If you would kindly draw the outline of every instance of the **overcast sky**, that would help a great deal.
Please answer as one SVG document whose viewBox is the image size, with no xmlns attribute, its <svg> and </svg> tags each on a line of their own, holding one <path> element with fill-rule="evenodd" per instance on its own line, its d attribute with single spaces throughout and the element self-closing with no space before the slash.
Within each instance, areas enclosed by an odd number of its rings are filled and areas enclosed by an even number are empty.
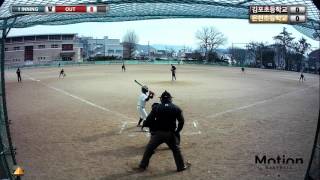
<svg viewBox="0 0 320 180">
<path fill-rule="evenodd" d="M 181 45 L 189 46 L 194 48 L 198 48 L 198 43 L 195 37 L 195 34 L 197 30 L 204 26 L 213 26 L 227 37 L 227 42 L 223 48 L 230 47 L 232 43 L 246 43 L 251 41 L 255 41 L 273 43 L 272 37 L 280 33 L 283 27 L 287 27 L 288 30 L 297 40 L 304 36 L 313 48 L 319 48 L 319 41 L 315 41 L 302 34 L 289 25 L 279 24 L 249 24 L 248 20 L 230 19 L 163 19 L 161 20 L 149 20 L 124 22 L 84 23 L 68 25 L 54 26 L 36 26 L 28 28 L 19 29 L 12 29 L 8 36 L 19 35 L 55 33 L 78 33 L 79 36 L 90 36 L 98 38 L 102 38 L 104 36 L 111 38 L 121 39 L 127 30 L 133 30 L 138 34 L 139 40 L 139 44 L 148 44 L 148 40 L 152 44 Z"/>
</svg>

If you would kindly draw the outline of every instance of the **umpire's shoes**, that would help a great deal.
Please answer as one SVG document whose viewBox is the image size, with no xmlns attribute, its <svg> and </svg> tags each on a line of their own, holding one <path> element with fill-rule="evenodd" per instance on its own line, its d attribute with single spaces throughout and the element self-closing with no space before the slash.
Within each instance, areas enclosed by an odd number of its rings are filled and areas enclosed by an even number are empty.
<svg viewBox="0 0 320 180">
<path fill-rule="evenodd" d="M 185 170 L 190 169 L 191 165 L 191 163 L 190 162 L 186 162 L 185 166 L 182 168 L 177 170 L 177 172 L 181 172 Z"/>
</svg>

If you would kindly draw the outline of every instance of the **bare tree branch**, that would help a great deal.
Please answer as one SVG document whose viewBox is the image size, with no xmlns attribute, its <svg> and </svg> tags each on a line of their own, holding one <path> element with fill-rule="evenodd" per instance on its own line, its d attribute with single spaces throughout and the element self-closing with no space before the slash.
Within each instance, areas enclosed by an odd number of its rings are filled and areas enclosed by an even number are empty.
<svg viewBox="0 0 320 180">
<path fill-rule="evenodd" d="M 205 58 L 208 62 L 209 58 L 208 60 L 209 57 L 208 54 L 211 53 L 220 46 L 224 44 L 226 42 L 226 38 L 225 37 L 222 33 L 218 31 L 213 27 L 212 26 L 210 27 L 203 27 L 199 30 L 197 31 L 195 37 L 199 40 L 200 48 L 204 49 L 206 58 Z"/>
<path fill-rule="evenodd" d="M 136 31 L 130 30 L 128 30 L 124 36 L 123 39 L 123 45 L 126 52 L 127 50 L 127 55 L 130 60 L 133 56 L 133 54 L 136 48 L 136 44 L 137 45 L 139 40 L 138 39 L 138 35 L 134 32 Z"/>
</svg>

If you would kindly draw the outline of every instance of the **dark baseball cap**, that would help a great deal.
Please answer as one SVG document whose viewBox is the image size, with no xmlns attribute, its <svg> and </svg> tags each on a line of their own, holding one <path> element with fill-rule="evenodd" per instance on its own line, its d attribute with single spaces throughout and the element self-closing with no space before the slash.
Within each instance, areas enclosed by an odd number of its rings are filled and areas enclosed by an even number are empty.
<svg viewBox="0 0 320 180">
<path fill-rule="evenodd" d="M 163 99 L 167 99 L 172 98 L 171 94 L 165 90 L 161 95 L 159 98 Z"/>
</svg>

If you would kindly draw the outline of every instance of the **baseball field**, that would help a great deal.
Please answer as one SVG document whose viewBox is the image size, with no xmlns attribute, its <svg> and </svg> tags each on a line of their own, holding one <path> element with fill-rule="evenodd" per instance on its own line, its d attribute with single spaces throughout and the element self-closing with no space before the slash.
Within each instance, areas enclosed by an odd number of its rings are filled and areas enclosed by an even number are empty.
<svg viewBox="0 0 320 180">
<path fill-rule="evenodd" d="M 127 71 L 121 73 L 121 65 L 92 65 L 88 66 L 64 66 L 66 77 L 58 79 L 60 67 L 22 69 L 22 83 L 18 83 L 15 70 L 6 70 L 6 93 L 9 118 L 12 122 L 11 131 L 14 144 L 17 148 L 17 161 L 25 170 L 24 180 L 77 180 L 154 179 L 161 180 L 180 179 L 189 180 L 208 179 L 247 180 L 251 179 L 268 180 L 298 180 L 303 179 L 312 148 L 319 109 L 319 75 L 305 74 L 306 81 L 299 82 L 300 73 L 246 68 L 244 74 L 239 68 L 196 65 L 177 65 L 177 81 L 171 82 L 170 65 L 126 65 Z M 132 172 L 132 167 L 138 167 L 150 135 L 136 127 L 138 116 L 136 106 L 140 90 L 134 79 L 149 86 L 156 94 L 154 99 L 147 103 L 147 112 L 149 112 L 151 104 L 160 101 L 158 97 L 165 89 L 174 96 L 173 102 L 182 108 L 185 118 L 185 124 L 181 137 L 181 147 L 184 158 L 192 163 L 191 169 L 180 173 L 175 172 L 176 169 L 171 151 L 165 145 L 161 145 L 152 157 L 148 170 L 142 173 Z M 268 164 L 256 163 L 257 156 L 261 160 L 265 155 L 266 159 L 279 157 L 283 159 L 303 158 L 303 163 L 272 163 Z"/>
</svg>

